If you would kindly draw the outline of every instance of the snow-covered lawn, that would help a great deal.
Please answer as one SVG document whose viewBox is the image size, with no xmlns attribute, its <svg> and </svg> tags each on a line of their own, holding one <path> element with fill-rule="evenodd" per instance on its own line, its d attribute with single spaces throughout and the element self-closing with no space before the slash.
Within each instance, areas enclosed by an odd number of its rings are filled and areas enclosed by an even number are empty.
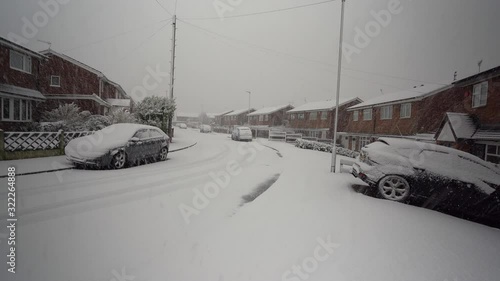
<svg viewBox="0 0 500 281">
<path fill-rule="evenodd" d="M 18 178 L 20 223 L 18 230 L 18 272 L 15 276 L 0 270 L 0 280 L 140 281 L 145 280 L 256 280 L 384 280 L 497 280 L 500 275 L 500 231 L 428 210 L 372 198 L 354 192 L 350 185 L 363 183 L 348 174 L 330 174 L 330 153 L 295 148 L 290 144 L 262 141 L 281 151 L 282 158 L 273 150 L 250 143 L 238 143 L 221 134 L 202 134 L 188 129 L 185 136 L 198 139 L 198 146 L 169 155 L 169 161 L 117 171 L 76 171 L 63 175 L 62 183 L 53 173 Z M 254 201 L 245 203 L 242 197 L 251 193 L 261 184 L 279 175 L 278 180 Z M 0 209 L 6 209 L 6 196 L 3 190 L 0 194 Z M 6 245 L 0 236 L 0 252 L 6 253 Z M 181 205 L 194 212 L 188 214 L 181 212 Z M 5 263 L 5 255 L 1 254 L 0 263 Z M 0 227 L 5 230 L 4 219 Z"/>
</svg>

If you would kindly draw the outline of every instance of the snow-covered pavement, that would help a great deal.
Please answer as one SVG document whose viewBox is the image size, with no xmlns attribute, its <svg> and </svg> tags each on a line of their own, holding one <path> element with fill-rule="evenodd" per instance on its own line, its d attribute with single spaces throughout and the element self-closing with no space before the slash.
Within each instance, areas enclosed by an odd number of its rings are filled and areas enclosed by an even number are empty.
<svg viewBox="0 0 500 281">
<path fill-rule="evenodd" d="M 500 275 L 500 231 L 487 227 L 416 207 L 370 198 L 352 191 L 349 185 L 360 182 L 348 174 L 330 174 L 329 169 L 330 154 L 298 149 L 288 144 L 263 141 L 281 152 L 282 158 L 273 150 L 258 144 L 233 142 L 226 134 L 201 134 L 193 129 L 181 132 L 182 138 L 195 139 L 198 145 L 169 155 L 169 161 L 114 171 L 92 171 L 74 170 L 18 177 L 17 182 L 17 266 L 15 275 L 0 270 L 0 280 L 45 281 L 71 280 L 80 281 L 207 280 L 441 280 L 497 280 Z M 241 198 L 278 176 L 277 181 L 254 201 L 248 202 Z M 0 253 L 7 253 L 5 218 L 4 211 L 0 230 Z M 0 191 L 0 210 L 6 210 L 6 191 Z M 0 263 L 6 264 L 6 255 L 1 254 Z M 0 179 L 1 186 L 6 186 L 6 179 Z"/>
</svg>

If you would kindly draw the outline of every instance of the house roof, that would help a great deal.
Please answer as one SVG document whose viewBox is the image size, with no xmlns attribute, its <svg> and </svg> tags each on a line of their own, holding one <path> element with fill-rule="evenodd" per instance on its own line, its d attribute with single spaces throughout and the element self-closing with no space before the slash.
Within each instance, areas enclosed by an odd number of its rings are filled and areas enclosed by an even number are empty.
<svg viewBox="0 0 500 281">
<path fill-rule="evenodd" d="M 194 118 L 198 118 L 199 116 L 199 114 L 197 113 L 190 113 L 180 112 L 176 114 L 177 117 L 181 117 Z"/>
<path fill-rule="evenodd" d="M 39 100 L 46 100 L 45 96 L 38 91 L 31 89 L 24 88 L 6 84 L 0 84 L 0 92 L 6 94 L 16 96 L 20 96 L 28 99 Z"/>
<path fill-rule="evenodd" d="M 483 126 L 479 129 L 476 132 L 472 138 L 472 139 L 479 140 L 500 140 L 500 124 L 496 124 L 498 125 Z"/>
<path fill-rule="evenodd" d="M 456 113 L 448 112 L 446 114 L 449 123 L 457 139 L 469 139 L 473 136 L 476 131 L 476 126 L 473 121 L 471 117 L 467 114 L 463 113 Z"/>
<path fill-rule="evenodd" d="M 310 102 L 303 105 L 297 107 L 289 111 L 286 113 L 303 112 L 312 111 L 331 110 L 335 109 L 336 105 L 336 100 L 325 100 L 327 101 L 322 101 Z M 353 101 L 359 100 L 358 101 L 362 102 L 362 100 L 356 97 L 357 98 L 341 98 L 339 101 L 339 106 L 342 106 Z"/>
<path fill-rule="evenodd" d="M 250 116 L 265 115 L 274 113 L 281 110 L 285 109 L 291 106 L 292 105 L 278 105 L 280 106 L 269 107 L 263 108 L 255 111 L 247 115 Z"/>
<path fill-rule="evenodd" d="M 130 107 L 131 100 L 129 99 L 106 99 L 106 100 L 111 106 L 122 107 Z"/>
<path fill-rule="evenodd" d="M 486 80 L 495 77 L 500 76 L 500 66 L 498 66 L 488 70 L 463 78 L 453 83 L 454 84 L 458 86 L 462 87 L 472 84 L 470 83 L 474 83 L 479 80 Z"/>
<path fill-rule="evenodd" d="M 254 109 L 250 109 L 246 108 L 247 109 L 241 109 L 232 111 L 232 112 L 225 115 L 226 116 L 237 116 L 243 114 L 244 114 L 250 111 L 254 111 Z"/>
<path fill-rule="evenodd" d="M 352 110 L 359 109 L 376 106 L 380 106 L 390 104 L 394 104 L 406 102 L 415 100 L 419 100 L 425 97 L 435 94 L 452 87 L 452 85 L 438 84 L 427 84 L 419 86 L 407 90 L 391 93 L 385 94 L 371 99 L 351 107 L 347 110 Z"/>
<path fill-rule="evenodd" d="M 92 100 L 102 105 L 107 107 L 111 107 L 111 105 L 95 94 L 90 95 L 82 94 L 69 94 L 67 95 L 46 95 L 44 96 L 48 99 L 63 100 Z"/>
<path fill-rule="evenodd" d="M 215 117 L 220 117 L 230 113 L 234 111 L 232 110 L 227 110 L 229 111 L 225 111 L 220 113 L 214 114 Z"/>
<path fill-rule="evenodd" d="M 23 46 L 6 39 L 0 36 L 0 45 L 3 45 L 13 49 L 19 52 L 41 59 L 47 59 L 47 57 L 40 53 L 29 49 Z"/>
<path fill-rule="evenodd" d="M 104 74 L 100 71 L 94 68 L 75 59 L 64 54 L 60 53 L 57 52 L 51 49 L 46 50 L 39 52 L 44 55 L 54 55 L 72 63 L 86 70 L 95 74 L 100 77 L 104 77 Z"/>
</svg>

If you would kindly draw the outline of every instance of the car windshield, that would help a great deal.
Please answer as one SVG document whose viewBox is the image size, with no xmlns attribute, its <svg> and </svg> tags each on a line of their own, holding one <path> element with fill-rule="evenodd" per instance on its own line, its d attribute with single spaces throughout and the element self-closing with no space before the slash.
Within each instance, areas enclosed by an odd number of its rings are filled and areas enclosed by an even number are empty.
<svg viewBox="0 0 500 281">
<path fill-rule="evenodd" d="M 100 0 L 0 0 L 0 241 L 0 281 L 213 281 L 421 281 L 500 281 L 500 0 L 467 1 L 463 0 L 283 0 L 275 1 L 229 0 Z"/>
</svg>

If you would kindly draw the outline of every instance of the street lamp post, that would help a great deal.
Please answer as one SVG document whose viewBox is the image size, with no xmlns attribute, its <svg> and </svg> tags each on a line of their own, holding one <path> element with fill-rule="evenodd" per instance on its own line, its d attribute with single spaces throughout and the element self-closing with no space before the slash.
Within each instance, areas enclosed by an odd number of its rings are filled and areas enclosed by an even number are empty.
<svg viewBox="0 0 500 281">
<path fill-rule="evenodd" d="M 251 91 L 246 91 L 249 95 L 248 107 L 248 111 L 250 114 L 251 104 Z M 250 118 L 249 116 L 247 121 L 250 125 L 249 117 Z"/>
<path fill-rule="evenodd" d="M 341 9 L 341 16 L 340 33 L 339 48 L 338 61 L 337 82 L 336 101 L 335 116 L 334 131 L 333 142 L 332 153 L 331 170 L 332 174 L 336 172 L 336 144 L 337 138 L 338 116 L 339 107 L 340 85 L 341 75 L 342 53 L 343 36 L 345 1 L 346 0 L 342 0 Z"/>
</svg>

